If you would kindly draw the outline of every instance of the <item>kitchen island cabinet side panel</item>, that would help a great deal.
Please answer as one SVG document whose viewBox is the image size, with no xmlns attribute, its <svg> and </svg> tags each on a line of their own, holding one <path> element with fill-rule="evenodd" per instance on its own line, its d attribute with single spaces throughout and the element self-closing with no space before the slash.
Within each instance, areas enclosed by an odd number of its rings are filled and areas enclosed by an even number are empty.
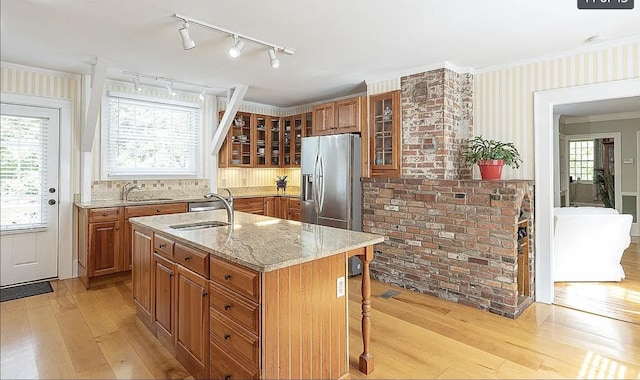
<svg viewBox="0 0 640 380">
<path fill-rule="evenodd" d="M 139 318 L 148 326 L 151 331 L 155 331 L 152 321 L 152 279 L 151 275 L 152 267 L 153 247 L 152 242 L 153 236 L 153 232 L 140 226 L 134 225 L 132 230 L 133 232 L 133 265 L 132 276 L 133 296 Z"/>
</svg>

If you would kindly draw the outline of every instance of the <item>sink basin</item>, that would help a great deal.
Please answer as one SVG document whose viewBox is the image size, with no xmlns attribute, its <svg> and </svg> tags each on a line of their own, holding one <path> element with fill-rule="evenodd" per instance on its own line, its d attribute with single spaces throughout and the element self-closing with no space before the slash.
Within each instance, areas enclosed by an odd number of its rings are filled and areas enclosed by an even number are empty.
<svg viewBox="0 0 640 380">
<path fill-rule="evenodd" d="M 229 223 L 220 221 L 206 221 L 204 222 L 190 223 L 186 224 L 174 225 L 170 226 L 170 228 L 181 230 L 193 230 L 210 228 L 226 226 L 230 225 Z"/>
</svg>

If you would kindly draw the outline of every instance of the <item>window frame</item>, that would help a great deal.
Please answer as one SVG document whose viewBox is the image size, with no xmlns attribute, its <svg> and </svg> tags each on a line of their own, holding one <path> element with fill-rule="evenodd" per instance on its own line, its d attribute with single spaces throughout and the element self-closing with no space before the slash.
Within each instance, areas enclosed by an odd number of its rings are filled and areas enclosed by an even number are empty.
<svg viewBox="0 0 640 380">
<path fill-rule="evenodd" d="M 131 180 L 194 179 L 202 178 L 204 164 L 203 161 L 203 151 L 205 146 L 204 137 L 204 118 L 202 104 L 170 99 L 153 97 L 114 91 L 107 91 L 103 97 L 100 122 L 101 134 L 100 148 L 101 152 L 100 157 L 100 179 L 104 181 L 121 180 Z M 108 104 L 113 97 L 171 106 L 187 107 L 196 110 L 199 120 L 196 133 L 196 142 L 194 164 L 194 172 L 186 173 L 156 173 L 132 172 L 125 174 L 109 175 L 109 157 L 108 144 L 109 120 Z"/>
<path fill-rule="evenodd" d="M 575 176 L 574 180 L 578 182 L 578 176 L 573 172 L 572 174 L 571 162 L 586 162 L 590 160 L 571 160 L 572 152 L 572 143 L 591 143 L 592 147 L 592 152 L 595 148 L 595 144 L 593 139 L 573 139 L 568 141 L 568 152 L 567 156 L 568 162 L 568 172 L 570 176 Z M 579 181 L 582 183 L 592 183 L 594 174 L 594 157 L 589 161 L 591 161 L 592 171 L 590 179 L 586 179 L 581 176 Z M 593 151 L 592 154 L 596 154 Z"/>
</svg>

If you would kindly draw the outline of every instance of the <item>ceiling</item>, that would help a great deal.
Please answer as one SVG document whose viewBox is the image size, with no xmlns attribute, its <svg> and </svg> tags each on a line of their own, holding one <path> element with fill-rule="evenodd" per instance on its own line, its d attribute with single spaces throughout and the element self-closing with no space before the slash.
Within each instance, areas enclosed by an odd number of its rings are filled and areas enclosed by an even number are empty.
<svg viewBox="0 0 640 380">
<path fill-rule="evenodd" d="M 180 1 L 170 0 L 1 0 L 0 5 L 0 52 L 2 61 L 68 72 L 88 74 L 98 55 L 108 60 L 108 78 L 132 80 L 121 72 L 126 70 L 207 85 L 215 95 L 226 95 L 226 89 L 242 83 L 250 86 L 244 100 L 282 107 L 289 107 L 364 92 L 366 81 L 388 78 L 445 62 L 464 68 L 481 68 L 585 47 L 584 39 L 594 35 L 603 35 L 613 41 L 640 36 L 640 7 L 630 10 L 578 10 L 574 0 L 492 0 L 488 1 L 468 0 L 445 1 L 425 0 L 348 0 L 301 1 L 297 0 L 260 1 L 250 0 L 219 1 L 205 0 Z M 281 66 L 277 69 L 271 69 L 265 48 L 247 41 L 241 58 L 234 60 L 226 54 L 233 38 L 192 24 L 191 35 L 197 44 L 196 48 L 186 51 L 182 49 L 178 31 L 182 24 L 173 17 L 177 13 L 278 45 L 296 48 L 293 56 L 280 55 Z"/>
</svg>

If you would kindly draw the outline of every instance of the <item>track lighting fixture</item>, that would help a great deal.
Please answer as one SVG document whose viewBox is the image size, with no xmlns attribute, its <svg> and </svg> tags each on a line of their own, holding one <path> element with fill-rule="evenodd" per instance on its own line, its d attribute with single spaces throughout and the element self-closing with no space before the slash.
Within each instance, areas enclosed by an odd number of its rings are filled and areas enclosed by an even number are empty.
<svg viewBox="0 0 640 380">
<path fill-rule="evenodd" d="M 123 74 L 132 76 L 133 85 L 136 91 L 140 91 L 144 88 L 140 82 L 140 78 L 145 78 L 149 80 L 153 80 L 165 83 L 164 86 L 172 97 L 176 96 L 177 92 L 174 87 L 174 83 L 193 88 L 195 87 L 198 90 L 191 90 L 190 93 L 197 93 L 200 100 L 204 101 L 208 91 L 214 87 L 206 86 L 206 85 L 178 80 L 166 77 L 149 75 L 135 72 L 124 71 Z"/>
<path fill-rule="evenodd" d="M 275 48 L 268 50 L 268 53 L 270 60 L 271 67 L 274 68 L 274 69 L 279 67 L 280 63 L 280 61 L 277 57 Z"/>
<path fill-rule="evenodd" d="M 136 75 L 133 79 L 134 87 L 135 91 L 140 92 L 143 88 L 140 82 L 139 78 L 140 77 Z"/>
<path fill-rule="evenodd" d="M 276 52 L 280 52 L 289 55 L 293 55 L 295 51 L 293 48 L 280 46 L 245 35 L 240 34 L 224 28 L 178 14 L 174 14 L 173 17 L 184 22 L 184 27 L 179 31 L 183 41 L 183 46 L 186 50 L 195 47 L 195 42 L 189 37 L 188 30 L 189 25 L 193 24 L 197 25 L 226 34 L 234 38 L 234 45 L 228 50 L 228 54 L 234 59 L 239 57 L 244 46 L 245 40 L 253 42 L 268 48 L 268 54 L 270 59 L 270 63 L 273 68 L 279 67 L 280 61 L 276 56 Z"/>
<path fill-rule="evenodd" d="M 235 59 L 239 57 L 241 53 L 244 46 L 244 41 L 240 39 L 236 36 L 235 35 L 233 36 L 234 40 L 234 45 L 230 48 L 229 48 L 228 52 L 231 57 Z"/>
<path fill-rule="evenodd" d="M 177 91 L 173 88 L 173 82 L 168 82 L 166 86 L 167 89 L 170 96 L 174 97 L 177 95 Z"/>
<path fill-rule="evenodd" d="M 195 47 L 196 45 L 194 40 L 190 37 L 189 32 L 189 23 L 185 20 L 182 28 L 179 29 L 179 33 L 182 40 L 182 45 L 184 50 L 189 50 Z"/>
</svg>

